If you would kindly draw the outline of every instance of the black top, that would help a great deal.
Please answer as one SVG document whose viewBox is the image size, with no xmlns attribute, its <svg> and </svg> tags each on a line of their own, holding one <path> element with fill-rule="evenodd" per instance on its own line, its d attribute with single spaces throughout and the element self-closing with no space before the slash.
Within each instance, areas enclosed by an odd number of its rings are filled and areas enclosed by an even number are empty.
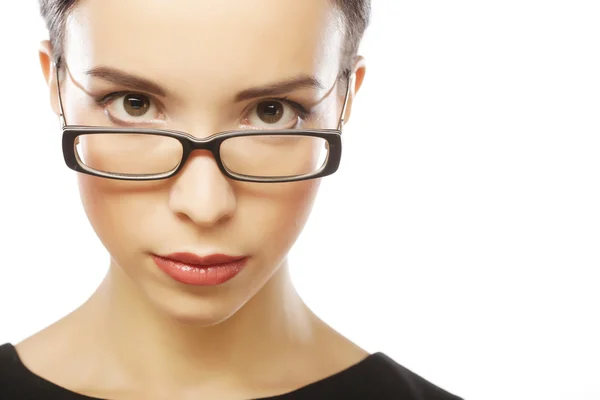
<svg viewBox="0 0 600 400">
<path fill-rule="evenodd" d="M 370 355 L 362 361 L 338 373 L 286 394 L 262 399 L 263 400 L 307 400 L 332 399 L 351 400 L 356 399 L 381 400 L 463 400 L 432 384 L 400 365 L 381 352 Z M 22 363 L 14 346 L 9 343 L 0 346 L 0 400 L 101 400 L 73 392 L 52 383 L 33 373 Z"/>
</svg>

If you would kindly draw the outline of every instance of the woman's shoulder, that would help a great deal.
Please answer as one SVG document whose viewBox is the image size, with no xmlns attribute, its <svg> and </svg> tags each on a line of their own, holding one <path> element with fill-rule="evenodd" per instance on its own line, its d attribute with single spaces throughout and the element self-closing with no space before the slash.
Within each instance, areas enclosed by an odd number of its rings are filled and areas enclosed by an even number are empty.
<svg viewBox="0 0 600 400">
<path fill-rule="evenodd" d="M 373 380 L 378 382 L 378 386 L 382 391 L 381 395 L 394 395 L 394 398 L 400 398 L 424 400 L 463 400 L 460 398 L 439 387 L 412 371 L 397 362 L 386 354 L 381 352 L 377 352 L 369 356 L 365 361 L 363 368 L 364 372 Z"/>
<path fill-rule="evenodd" d="M 0 370 L 3 374 L 0 374 L 0 382 L 5 379 L 6 375 L 13 367 L 19 363 L 19 358 L 16 351 L 15 347 L 10 343 L 7 343 L 0 345 Z"/>
<path fill-rule="evenodd" d="M 361 361 L 338 373 L 299 390 L 297 394 L 302 396 L 297 399 L 311 398 L 377 399 L 438 400 L 463 400 L 456 396 L 437 386 L 401 365 L 383 352 L 376 352 L 369 355 Z"/>
<path fill-rule="evenodd" d="M 347 355 L 339 365 L 346 365 L 333 374 L 319 373 L 326 377 L 300 389 L 295 393 L 303 395 L 293 399 L 327 399 L 331 398 L 384 400 L 393 399 L 420 400 L 462 400 L 462 399 L 437 386 L 405 367 L 383 352 L 368 352 L 335 332 L 320 349 L 319 364 L 325 364 L 332 360 Z"/>
<path fill-rule="evenodd" d="M 0 344 L 0 399 L 33 398 L 42 394 L 35 386 L 37 382 L 32 379 L 33 375 L 22 362 L 14 345 L 10 343 Z"/>
<path fill-rule="evenodd" d="M 24 364 L 16 347 L 10 343 L 0 344 L 0 399 L 34 399 L 57 400 L 100 400 L 81 395 L 63 388 L 41 377 L 33 372 Z"/>
<path fill-rule="evenodd" d="M 0 344 L 0 399 L 27 398 L 35 399 L 42 398 L 50 400 L 59 399 L 86 399 L 90 397 L 72 397 L 73 393 L 67 390 L 66 398 L 63 395 L 64 389 L 53 382 L 62 382 L 65 374 L 78 368 L 78 364 L 72 361 L 77 359 L 77 350 L 75 337 L 71 329 L 66 329 L 62 319 L 15 344 L 11 343 Z M 13 393 L 18 393 L 18 395 L 9 396 Z"/>
</svg>

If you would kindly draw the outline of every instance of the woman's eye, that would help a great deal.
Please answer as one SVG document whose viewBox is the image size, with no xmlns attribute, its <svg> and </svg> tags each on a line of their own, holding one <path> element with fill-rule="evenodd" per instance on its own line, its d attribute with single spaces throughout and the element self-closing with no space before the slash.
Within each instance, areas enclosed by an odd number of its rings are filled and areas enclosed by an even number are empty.
<svg viewBox="0 0 600 400">
<path fill-rule="evenodd" d="M 123 105 L 124 109 L 128 114 L 132 116 L 137 117 L 144 115 L 149 109 L 151 104 L 149 99 L 145 96 L 133 95 L 132 94 L 124 96 L 123 101 Z"/>
<path fill-rule="evenodd" d="M 284 113 L 284 108 L 282 104 L 278 102 L 274 101 L 265 101 L 258 104 L 257 109 L 257 114 L 260 119 L 264 122 L 269 124 L 276 123 L 280 121 Z"/>
<path fill-rule="evenodd" d="M 298 123 L 299 116 L 299 112 L 295 110 L 292 106 L 281 101 L 273 100 L 269 100 L 267 101 L 262 101 L 255 106 L 251 111 L 247 119 L 248 119 L 247 123 L 253 127 L 262 128 L 273 128 L 277 129 L 292 128 Z"/>
<path fill-rule="evenodd" d="M 160 115 L 158 108 L 147 95 L 129 93 L 116 98 L 110 103 L 106 109 L 112 118 L 118 121 L 129 123 L 150 122 L 159 119 Z"/>
</svg>

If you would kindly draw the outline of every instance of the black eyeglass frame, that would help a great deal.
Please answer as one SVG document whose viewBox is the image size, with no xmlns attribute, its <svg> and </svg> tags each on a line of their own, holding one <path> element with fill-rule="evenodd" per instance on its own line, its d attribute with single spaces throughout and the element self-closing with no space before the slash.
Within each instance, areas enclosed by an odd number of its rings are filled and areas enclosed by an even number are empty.
<svg viewBox="0 0 600 400">
<path fill-rule="evenodd" d="M 308 130 L 298 129 L 247 131 L 227 131 L 219 132 L 205 138 L 197 138 L 186 132 L 171 130 L 103 127 L 74 125 L 67 124 L 63 107 L 60 86 L 59 70 L 61 63 L 60 57 L 55 63 L 60 120 L 63 134 L 62 139 L 62 147 L 64 159 L 67 166 L 74 171 L 94 176 L 110 179 L 133 181 L 149 181 L 167 179 L 174 176 L 183 169 L 187 160 L 194 150 L 206 150 L 211 152 L 221 172 L 228 178 L 239 181 L 263 183 L 279 183 L 300 181 L 324 177 L 335 173 L 339 167 L 341 159 L 342 145 L 341 134 L 352 81 L 352 75 L 348 69 L 343 72 L 347 75 L 347 86 L 343 105 L 337 129 L 324 129 Z M 220 146 L 226 140 L 234 137 L 253 136 L 267 136 L 270 135 L 306 136 L 326 139 L 328 146 L 328 154 L 324 164 L 320 169 L 310 174 L 293 176 L 258 177 L 238 174 L 228 170 L 223 163 L 220 156 Z M 80 160 L 75 149 L 75 144 L 78 137 L 87 134 L 142 134 L 163 136 L 176 139 L 181 143 L 183 152 L 179 165 L 172 170 L 164 173 L 156 174 L 133 175 L 103 172 L 87 168 Z M 339 83 L 339 75 L 335 84 Z"/>
</svg>

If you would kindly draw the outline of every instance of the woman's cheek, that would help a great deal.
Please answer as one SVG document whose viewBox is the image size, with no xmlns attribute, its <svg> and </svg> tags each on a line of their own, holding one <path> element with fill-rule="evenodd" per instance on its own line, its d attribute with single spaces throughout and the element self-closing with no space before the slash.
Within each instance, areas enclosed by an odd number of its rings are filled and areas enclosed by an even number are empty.
<svg viewBox="0 0 600 400">
<path fill-rule="evenodd" d="M 141 245 L 141 236 L 143 232 L 149 233 L 149 225 L 154 222 L 152 217 L 158 205 L 156 201 L 157 193 L 149 192 L 138 187 L 133 187 L 131 182 L 123 182 L 93 177 L 81 174 L 79 178 L 80 193 L 84 209 L 94 230 L 106 247 L 111 251 L 115 246 L 120 247 L 125 244 L 137 247 Z"/>
<path fill-rule="evenodd" d="M 251 196 L 239 202 L 240 208 L 238 212 L 245 214 L 240 216 L 244 221 L 246 234 L 250 235 L 270 253 L 286 253 L 295 241 L 303 228 L 310 214 L 321 181 L 313 180 L 282 184 L 269 184 L 273 187 L 264 189 L 262 195 Z"/>
</svg>

